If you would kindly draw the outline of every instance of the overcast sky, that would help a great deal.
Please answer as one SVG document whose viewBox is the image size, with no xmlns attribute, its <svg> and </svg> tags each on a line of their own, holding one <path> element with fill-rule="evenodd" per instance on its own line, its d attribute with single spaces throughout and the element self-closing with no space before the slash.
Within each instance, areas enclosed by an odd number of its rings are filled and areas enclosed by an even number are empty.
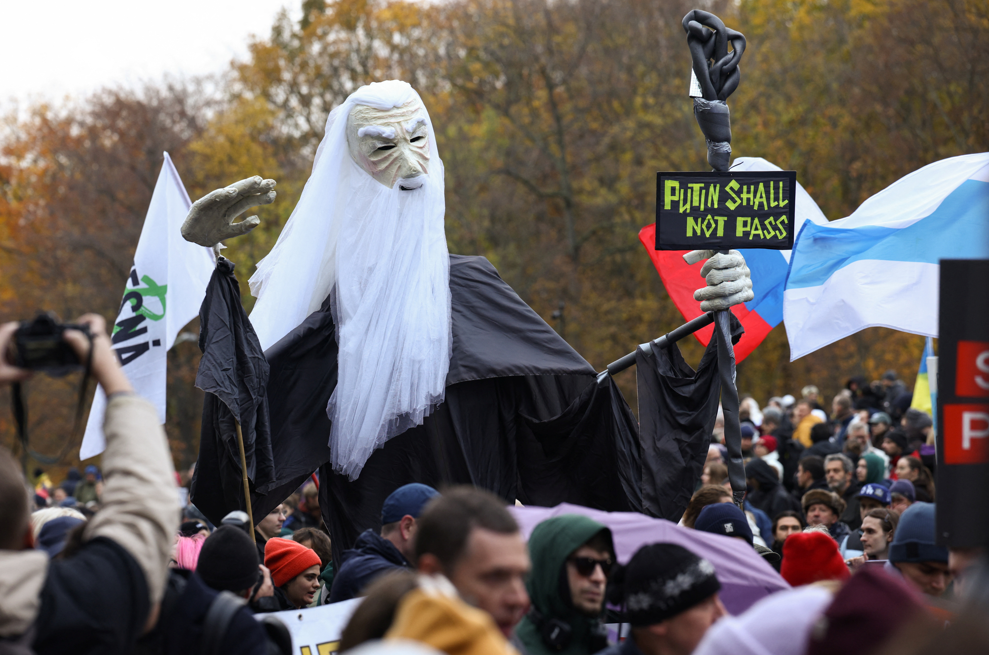
<svg viewBox="0 0 989 655">
<path fill-rule="evenodd" d="M 281 8 L 287 6 L 294 17 L 298 17 L 301 0 L 168 0 L 164 2 L 149 2 L 145 0 L 0 0 L 0 62 L 4 63 L 0 77 L 0 106 L 14 99 L 22 103 L 43 98 L 58 101 L 66 94 L 78 96 L 107 85 L 137 86 L 143 81 L 157 81 L 165 74 L 196 75 L 224 71 L 232 59 L 246 57 L 249 35 L 267 37 L 275 17 Z"/>
</svg>

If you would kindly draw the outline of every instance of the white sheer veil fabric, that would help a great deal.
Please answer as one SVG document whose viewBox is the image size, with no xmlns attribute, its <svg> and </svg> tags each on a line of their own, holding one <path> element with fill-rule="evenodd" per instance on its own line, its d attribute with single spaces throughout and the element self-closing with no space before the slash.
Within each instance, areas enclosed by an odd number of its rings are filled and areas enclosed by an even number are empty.
<svg viewBox="0 0 989 655">
<path fill-rule="evenodd" d="M 389 439 L 420 423 L 444 400 L 451 345 L 451 299 L 449 285 L 449 259 L 444 226 L 444 169 L 436 148 L 433 126 L 418 94 L 406 82 L 388 81 L 362 86 L 331 112 L 307 182 L 299 202 L 271 252 L 260 263 L 250 282 L 252 292 L 258 299 L 250 318 L 265 351 L 298 325 L 330 295 L 339 351 L 337 384 L 326 409 L 332 424 L 329 440 L 333 470 L 356 480 L 368 458 Z M 383 186 L 351 158 L 347 140 L 347 119 L 354 106 L 364 105 L 385 111 L 400 107 L 415 103 L 426 122 L 430 156 L 423 186 L 410 192 Z"/>
</svg>

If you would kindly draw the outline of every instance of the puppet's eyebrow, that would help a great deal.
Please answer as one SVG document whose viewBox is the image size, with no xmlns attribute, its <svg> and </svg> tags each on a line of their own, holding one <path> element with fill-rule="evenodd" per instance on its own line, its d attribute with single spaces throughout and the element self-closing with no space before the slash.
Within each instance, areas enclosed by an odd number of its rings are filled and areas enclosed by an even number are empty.
<svg viewBox="0 0 989 655">
<path fill-rule="evenodd" d="M 420 116 L 413 119 L 406 124 L 405 127 L 408 133 L 413 133 L 417 128 L 419 124 L 425 125 L 426 121 L 425 117 Z"/>
<path fill-rule="evenodd" d="M 394 139 L 396 136 L 396 132 L 394 128 L 375 125 L 368 126 L 358 129 L 358 137 L 370 136 L 373 137 L 381 137 L 390 139 Z"/>
</svg>

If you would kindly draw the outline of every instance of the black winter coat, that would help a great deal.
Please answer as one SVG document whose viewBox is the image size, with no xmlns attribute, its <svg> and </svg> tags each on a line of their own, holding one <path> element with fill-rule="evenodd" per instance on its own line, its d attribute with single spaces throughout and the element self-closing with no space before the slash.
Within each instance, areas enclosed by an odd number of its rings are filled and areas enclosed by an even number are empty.
<svg viewBox="0 0 989 655">
<path fill-rule="evenodd" d="M 840 447 L 829 440 L 825 440 L 813 444 L 808 448 L 807 448 L 800 454 L 799 459 L 811 456 L 817 456 L 823 459 L 828 455 L 840 452 Z"/>
<path fill-rule="evenodd" d="M 786 490 L 780 483 L 776 469 L 759 458 L 753 458 L 746 467 L 745 472 L 747 478 L 753 478 L 758 482 L 759 488 L 750 492 L 746 498 L 751 505 L 763 511 L 772 519 L 782 512 L 788 510 L 801 511 L 800 505 Z"/>
<path fill-rule="evenodd" d="M 356 598 L 368 584 L 381 574 L 396 569 L 410 568 L 409 563 L 393 544 L 370 529 L 362 533 L 355 544 L 355 548 L 344 552 L 340 568 L 334 579 L 329 602 L 334 603 Z"/>
</svg>

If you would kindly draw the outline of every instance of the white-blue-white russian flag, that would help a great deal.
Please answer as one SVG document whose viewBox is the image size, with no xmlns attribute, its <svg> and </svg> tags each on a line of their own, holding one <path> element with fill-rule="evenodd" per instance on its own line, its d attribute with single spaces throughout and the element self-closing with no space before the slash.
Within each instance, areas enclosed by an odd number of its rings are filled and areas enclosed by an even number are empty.
<svg viewBox="0 0 989 655">
<path fill-rule="evenodd" d="M 864 202 L 851 216 L 822 225 L 806 221 L 798 234 L 791 257 L 784 294 L 783 314 L 791 351 L 791 361 L 863 329 L 878 326 L 934 337 L 938 337 L 939 263 L 941 259 L 989 259 L 989 152 L 950 158 L 929 165 L 901 179 Z"/>
</svg>

